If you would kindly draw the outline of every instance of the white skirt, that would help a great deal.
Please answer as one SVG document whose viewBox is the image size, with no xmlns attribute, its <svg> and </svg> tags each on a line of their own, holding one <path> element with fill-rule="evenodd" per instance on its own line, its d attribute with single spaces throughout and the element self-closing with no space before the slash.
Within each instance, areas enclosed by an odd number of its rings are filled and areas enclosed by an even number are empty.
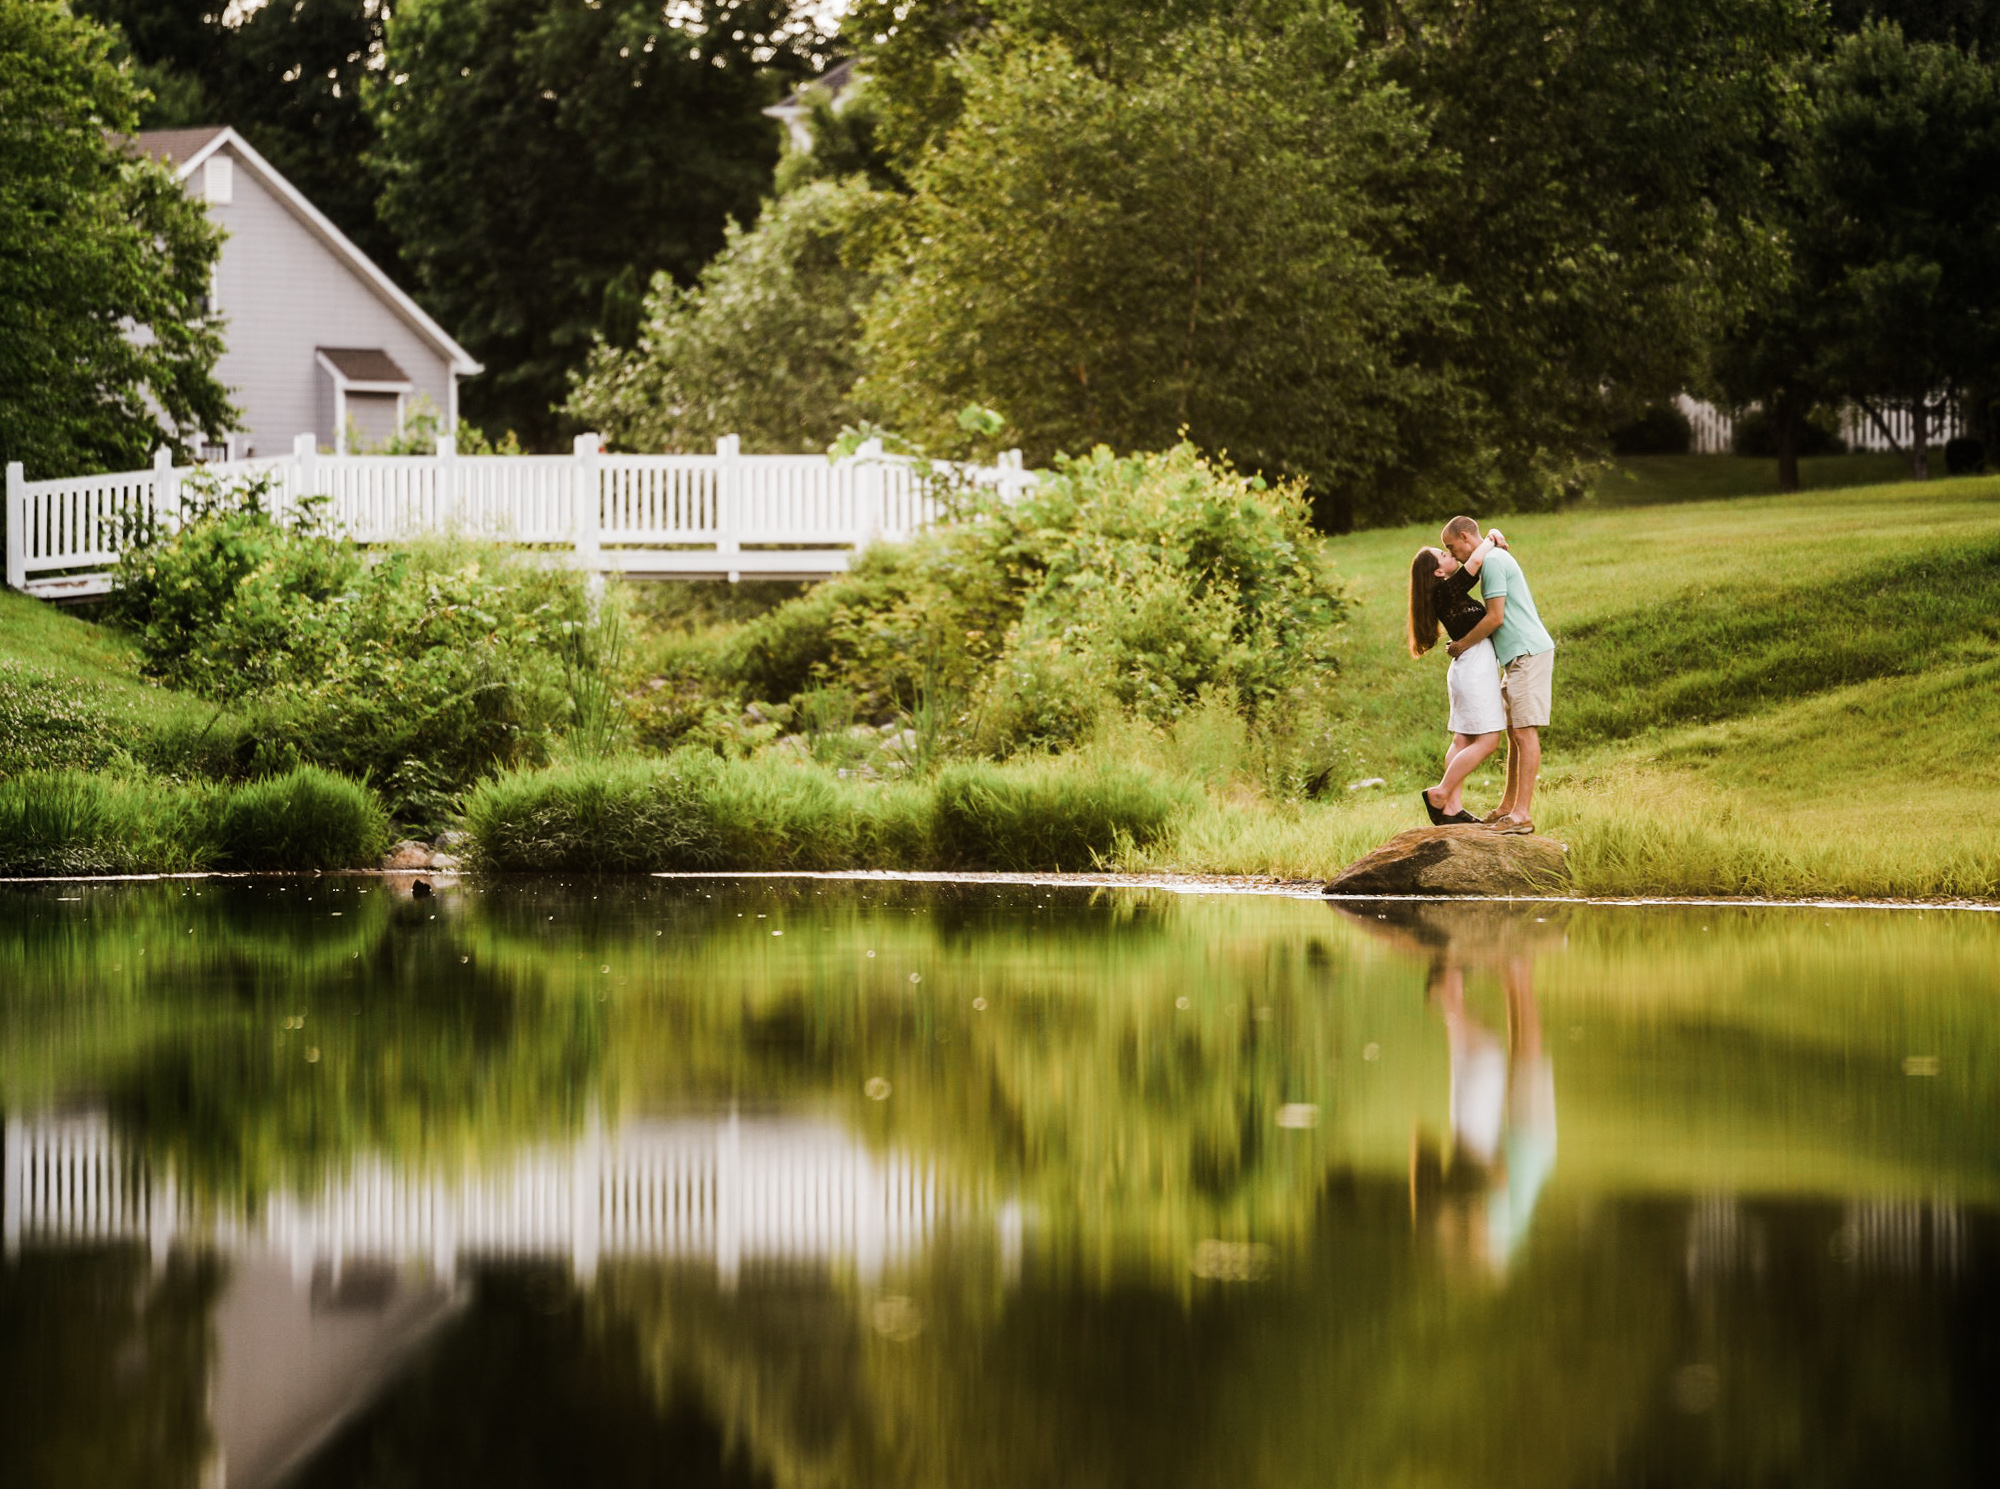
<svg viewBox="0 0 2000 1489">
<path fill-rule="evenodd" d="M 1496 654 L 1489 637 L 1480 641 L 1451 662 L 1447 674 L 1447 684 L 1450 707 L 1449 728 L 1453 733 L 1476 735 L 1503 731 L 1506 726 L 1506 712 Z"/>
</svg>

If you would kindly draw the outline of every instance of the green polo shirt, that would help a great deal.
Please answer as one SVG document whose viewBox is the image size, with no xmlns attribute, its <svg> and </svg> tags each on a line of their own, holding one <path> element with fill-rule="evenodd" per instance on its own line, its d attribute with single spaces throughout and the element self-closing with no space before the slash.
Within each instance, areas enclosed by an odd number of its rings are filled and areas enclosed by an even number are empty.
<svg viewBox="0 0 2000 1489">
<path fill-rule="evenodd" d="M 1505 550 L 1495 550 L 1484 560 L 1480 575 L 1483 598 L 1505 597 L 1505 611 L 1502 623 L 1491 637 L 1500 664 L 1504 666 L 1521 656 L 1538 654 L 1554 650 L 1556 645 L 1540 620 L 1525 576 L 1518 562 Z"/>
</svg>

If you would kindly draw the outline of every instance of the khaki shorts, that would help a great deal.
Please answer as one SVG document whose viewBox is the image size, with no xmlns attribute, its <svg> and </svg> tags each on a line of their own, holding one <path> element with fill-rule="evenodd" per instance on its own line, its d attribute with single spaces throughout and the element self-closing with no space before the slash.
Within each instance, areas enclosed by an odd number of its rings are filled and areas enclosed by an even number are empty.
<svg viewBox="0 0 2000 1489">
<path fill-rule="evenodd" d="M 1501 684 L 1509 728 L 1547 727 L 1551 717 L 1554 655 L 1552 651 L 1518 657 L 1506 665 Z"/>
</svg>

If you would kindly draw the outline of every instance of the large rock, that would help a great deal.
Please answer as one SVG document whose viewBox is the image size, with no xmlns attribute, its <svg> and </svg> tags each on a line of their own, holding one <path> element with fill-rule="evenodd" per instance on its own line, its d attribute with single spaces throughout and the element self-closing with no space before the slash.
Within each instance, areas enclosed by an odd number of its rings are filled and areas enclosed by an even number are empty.
<svg viewBox="0 0 2000 1489">
<path fill-rule="evenodd" d="M 1502 834 L 1480 826 L 1458 825 L 1412 829 L 1400 834 L 1345 869 L 1325 886 L 1325 893 L 1357 896 L 1431 894 L 1498 896 L 1547 893 L 1567 886 L 1566 846 L 1543 836 Z"/>
</svg>

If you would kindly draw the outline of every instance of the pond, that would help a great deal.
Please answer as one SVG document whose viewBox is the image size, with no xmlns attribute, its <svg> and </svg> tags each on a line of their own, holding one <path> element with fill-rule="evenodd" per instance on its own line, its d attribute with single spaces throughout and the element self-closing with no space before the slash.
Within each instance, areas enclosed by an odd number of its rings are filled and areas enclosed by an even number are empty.
<svg viewBox="0 0 2000 1489">
<path fill-rule="evenodd" d="M 1931 910 L 1379 903 L 1125 889 L 738 878 L 472 885 L 413 899 L 407 881 L 331 878 L 13 887 L 0 892 L 0 1100 L 7 1116 L 0 1305 L 0 1480 L 11 1486 L 945 1486 L 1968 1484 L 2000 1481 L 1992 1407 L 2000 1370 L 1999 915 Z"/>
</svg>

